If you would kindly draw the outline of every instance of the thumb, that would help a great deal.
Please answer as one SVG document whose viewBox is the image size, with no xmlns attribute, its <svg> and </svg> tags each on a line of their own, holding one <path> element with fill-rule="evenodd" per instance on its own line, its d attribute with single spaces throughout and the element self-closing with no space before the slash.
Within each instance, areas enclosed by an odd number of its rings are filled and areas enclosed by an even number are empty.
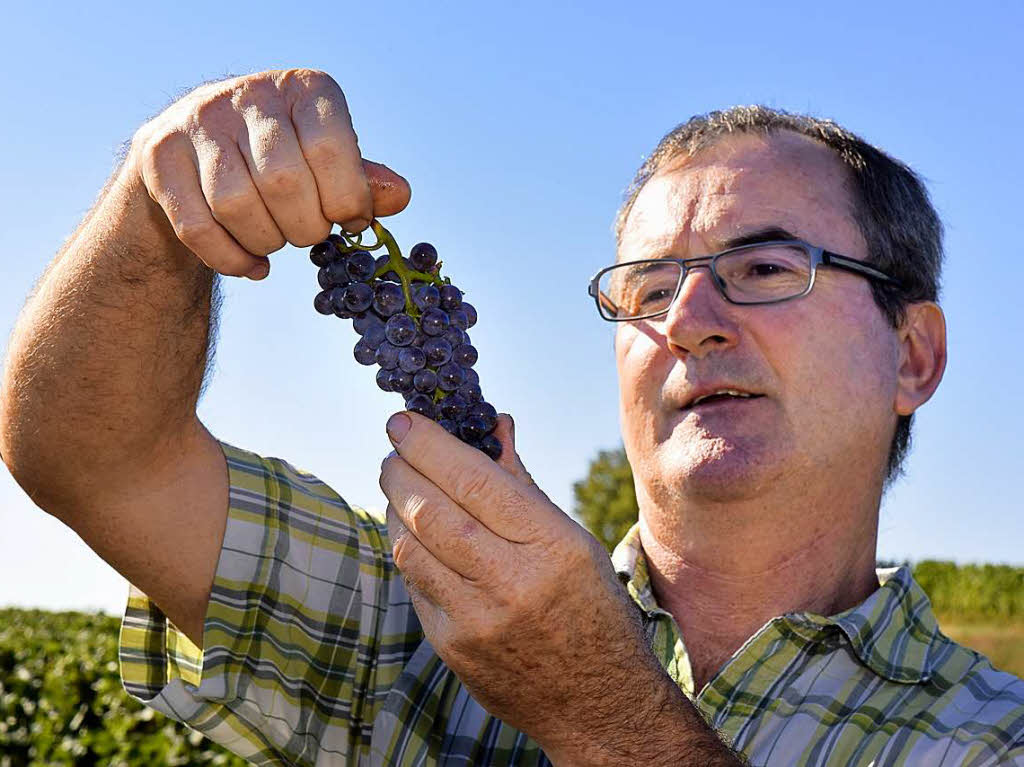
<svg viewBox="0 0 1024 767">
<path fill-rule="evenodd" d="M 385 165 L 364 159 L 362 163 L 364 172 L 370 187 L 373 198 L 373 213 L 376 218 L 395 214 L 403 210 L 409 203 L 411 196 L 411 189 L 407 180 Z"/>
</svg>

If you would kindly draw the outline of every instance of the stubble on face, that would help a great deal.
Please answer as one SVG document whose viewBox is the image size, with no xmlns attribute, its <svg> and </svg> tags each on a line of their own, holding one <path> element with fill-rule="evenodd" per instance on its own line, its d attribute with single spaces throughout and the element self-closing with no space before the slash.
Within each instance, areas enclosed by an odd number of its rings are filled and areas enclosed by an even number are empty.
<svg viewBox="0 0 1024 767">
<path fill-rule="evenodd" d="M 892 435 L 879 404 L 892 394 L 892 334 L 873 301 L 866 280 L 831 270 L 820 270 L 813 293 L 802 299 L 774 306 L 740 307 L 728 304 L 713 291 L 706 269 L 692 273 L 674 310 L 663 322 L 624 323 L 615 334 L 620 383 L 620 414 L 626 448 L 637 479 L 638 497 L 659 505 L 699 499 L 724 503 L 755 499 L 854 461 L 870 474 Z M 732 237 L 761 228 L 780 227 L 812 243 L 855 258 L 866 258 L 866 246 L 852 215 L 845 171 L 829 150 L 804 137 L 786 133 L 766 139 L 754 136 L 731 138 L 656 174 L 641 190 L 623 230 L 619 260 L 669 256 L 686 258 L 713 253 Z M 685 411 L 681 408 L 690 392 L 712 380 L 766 396 Z"/>
</svg>

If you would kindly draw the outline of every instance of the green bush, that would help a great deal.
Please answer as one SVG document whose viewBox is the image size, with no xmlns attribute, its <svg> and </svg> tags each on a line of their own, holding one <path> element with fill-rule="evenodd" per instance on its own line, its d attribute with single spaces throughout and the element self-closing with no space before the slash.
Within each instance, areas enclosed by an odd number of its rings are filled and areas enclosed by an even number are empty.
<svg viewBox="0 0 1024 767">
<path fill-rule="evenodd" d="M 247 762 L 204 739 L 201 735 L 138 703 L 124 692 L 118 673 L 117 646 L 119 619 L 111 616 L 70 612 L 55 613 L 38 610 L 0 609 L 0 767 L 50 767 L 61 765 L 117 767 L 169 765 L 243 767 Z"/>
</svg>

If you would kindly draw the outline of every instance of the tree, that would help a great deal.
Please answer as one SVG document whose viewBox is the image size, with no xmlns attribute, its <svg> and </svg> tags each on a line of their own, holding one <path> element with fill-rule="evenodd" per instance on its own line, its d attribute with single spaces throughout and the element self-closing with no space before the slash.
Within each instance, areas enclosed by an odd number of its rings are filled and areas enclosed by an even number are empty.
<svg viewBox="0 0 1024 767">
<path fill-rule="evenodd" d="M 574 483 L 575 515 L 586 528 L 611 551 L 627 531 L 638 520 L 638 510 L 632 473 L 623 447 L 615 450 L 602 450 L 590 464 L 587 475 L 583 480 Z"/>
</svg>

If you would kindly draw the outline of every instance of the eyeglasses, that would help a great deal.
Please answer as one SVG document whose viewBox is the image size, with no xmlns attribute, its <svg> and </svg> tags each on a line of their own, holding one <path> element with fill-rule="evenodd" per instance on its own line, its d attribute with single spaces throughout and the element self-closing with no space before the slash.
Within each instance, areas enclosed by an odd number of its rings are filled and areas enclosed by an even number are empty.
<svg viewBox="0 0 1024 767">
<path fill-rule="evenodd" d="M 642 260 L 620 263 L 600 270 L 590 281 L 588 292 L 595 300 L 600 316 L 605 320 L 617 322 L 651 318 L 666 314 L 678 295 L 688 271 L 708 266 L 718 291 L 729 303 L 741 305 L 773 304 L 806 296 L 813 287 L 817 268 L 821 265 L 842 269 L 902 289 L 901 283 L 868 263 L 828 251 L 801 240 L 774 240 L 731 248 L 718 253 L 688 259 L 668 258 Z"/>
</svg>

